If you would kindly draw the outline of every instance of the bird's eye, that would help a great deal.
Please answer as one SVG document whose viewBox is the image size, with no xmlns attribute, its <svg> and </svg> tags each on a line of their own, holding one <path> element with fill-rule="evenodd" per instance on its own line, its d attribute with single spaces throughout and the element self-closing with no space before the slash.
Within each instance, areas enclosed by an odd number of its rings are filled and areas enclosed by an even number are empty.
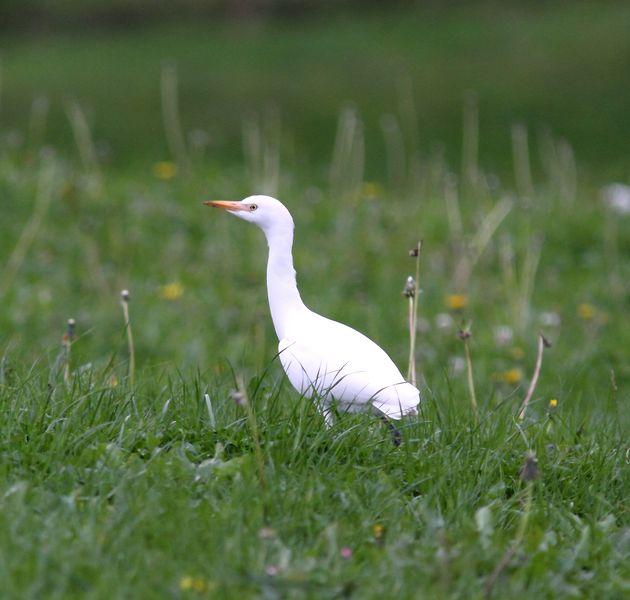
<svg viewBox="0 0 630 600">
<path fill-rule="evenodd" d="M 254 211 L 257 210 L 258 206 L 255 204 L 251 204 L 250 207 L 250 211 Z"/>
</svg>

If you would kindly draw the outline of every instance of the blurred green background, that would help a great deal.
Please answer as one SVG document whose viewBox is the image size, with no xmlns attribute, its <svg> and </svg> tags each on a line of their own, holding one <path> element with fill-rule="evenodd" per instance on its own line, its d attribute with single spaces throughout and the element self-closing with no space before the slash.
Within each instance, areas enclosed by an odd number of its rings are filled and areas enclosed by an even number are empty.
<svg viewBox="0 0 630 600">
<path fill-rule="evenodd" d="M 283 165 L 289 168 L 321 168 L 330 161 L 339 109 L 354 104 L 365 122 L 367 179 L 384 176 L 382 115 L 395 112 L 412 97 L 417 123 L 418 146 L 426 156 L 444 150 L 448 164 L 458 165 L 461 154 L 462 104 L 468 90 L 477 93 L 480 113 L 480 162 L 490 171 L 506 177 L 511 176 L 510 127 L 517 121 L 528 126 L 534 152 L 548 131 L 571 142 L 585 175 L 595 174 L 598 179 L 629 177 L 630 98 L 630 3 L 621 1 L 559 2 L 416 2 L 216 1 L 179 0 L 168 2 L 92 0 L 88 2 L 50 0 L 25 2 L 5 1 L 0 9 L 2 83 L 0 121 L 3 131 L 26 131 L 34 97 L 47 96 L 51 106 L 44 140 L 71 153 L 74 145 L 64 108 L 71 99 L 80 102 L 87 114 L 103 164 L 121 168 L 168 158 L 160 106 L 160 70 L 165 61 L 177 65 L 183 131 L 201 144 L 210 162 L 224 167 L 242 160 L 242 122 L 250 112 L 271 109 L 278 112 L 283 131 Z"/>
</svg>

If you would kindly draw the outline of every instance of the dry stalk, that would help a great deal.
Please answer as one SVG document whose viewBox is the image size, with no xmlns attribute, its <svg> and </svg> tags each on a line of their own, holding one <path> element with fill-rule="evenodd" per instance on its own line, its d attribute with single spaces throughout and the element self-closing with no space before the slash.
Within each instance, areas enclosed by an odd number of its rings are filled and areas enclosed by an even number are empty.
<svg viewBox="0 0 630 600">
<path fill-rule="evenodd" d="M 97 195 L 103 192 L 103 183 L 96 149 L 93 141 L 92 136 L 86 115 L 78 102 L 73 101 L 66 105 L 66 113 L 70 122 L 73 134 L 79 153 L 81 160 L 86 171 L 90 175 L 90 180 L 93 185 L 93 190 Z"/>
<path fill-rule="evenodd" d="M 420 257 L 423 244 L 423 240 L 419 240 L 415 248 L 410 251 L 410 256 L 415 257 L 416 259 L 415 279 L 416 287 L 416 293 L 414 297 L 413 316 L 413 376 L 411 382 L 414 386 L 417 384 L 415 353 L 416 340 L 417 334 L 418 312 L 419 298 L 421 290 L 419 286 L 420 268 Z"/>
<path fill-rule="evenodd" d="M 24 227 L 8 260 L 0 284 L 0 299 L 4 296 L 10 287 L 15 277 L 19 271 L 31 246 L 36 238 L 53 196 L 58 190 L 56 183 L 56 170 L 52 161 L 48 160 L 40 167 L 35 202 L 31 217 Z"/>
<path fill-rule="evenodd" d="M 30 147 L 34 150 L 41 146 L 44 136 L 49 108 L 49 102 L 47 96 L 37 96 L 32 102 L 28 126 L 28 138 Z"/>
<path fill-rule="evenodd" d="M 65 356 L 64 359 L 64 381 L 67 385 L 70 381 L 71 367 L 71 347 L 74 340 L 75 332 L 75 320 L 71 317 L 67 322 L 67 329 L 62 339 L 62 344 Z"/>
<path fill-rule="evenodd" d="M 416 294 L 416 283 L 413 277 L 409 276 L 406 281 L 402 294 L 408 299 L 408 312 L 409 346 L 409 354 L 407 378 L 410 381 L 415 385 L 415 339 L 414 316 L 414 301 Z"/>
<path fill-rule="evenodd" d="M 540 373 L 544 349 L 551 347 L 551 343 L 547 340 L 541 332 L 539 332 L 537 356 L 533 377 L 532 378 L 519 413 L 519 420 L 523 420 L 530 401 L 536 387 Z"/>
<path fill-rule="evenodd" d="M 339 119 L 330 171 L 330 184 L 333 195 L 353 199 L 356 195 L 363 181 L 365 152 L 363 130 L 363 125 L 354 107 L 349 106 L 343 109 L 340 114 Z"/>
<path fill-rule="evenodd" d="M 247 116 L 243 121 L 242 129 L 243 135 L 243 147 L 252 187 L 263 193 L 276 195 L 279 186 L 280 172 L 280 144 L 281 132 L 280 113 L 276 107 L 271 106 L 266 109 L 261 119 L 255 114 Z"/>
<path fill-rule="evenodd" d="M 121 303 L 123 310 L 124 320 L 128 343 L 129 363 L 129 381 L 131 386 L 134 386 L 135 372 L 135 350 L 130 318 L 129 308 L 130 294 L 127 289 L 121 291 Z"/>
<path fill-rule="evenodd" d="M 404 139 L 401 127 L 396 116 L 389 114 L 384 114 L 380 120 L 380 124 L 385 143 L 388 176 L 391 187 L 396 190 L 401 191 L 405 190 L 406 176 L 406 156 Z"/>
<path fill-rule="evenodd" d="M 513 160 L 516 184 L 519 195 L 523 198 L 533 199 L 534 195 L 534 191 L 529 154 L 527 128 L 522 124 L 515 124 L 512 128 L 512 140 Z"/>
<path fill-rule="evenodd" d="M 464 239 L 461 212 L 459 202 L 459 195 L 456 177 L 448 175 L 444 179 L 444 196 L 448 222 L 452 240 L 455 247 L 455 255 L 460 261 L 464 251 Z"/>
<path fill-rule="evenodd" d="M 472 190 L 476 190 L 479 176 L 478 156 L 479 138 L 479 116 L 478 99 L 476 93 L 468 91 L 464 97 L 463 118 L 463 137 L 462 160 L 462 181 Z"/>
<path fill-rule="evenodd" d="M 176 65 L 171 63 L 165 63 L 162 68 L 161 77 L 161 95 L 163 119 L 168 146 L 174 161 L 176 162 L 181 171 L 186 171 L 188 167 L 188 160 L 187 149 L 181 125 L 178 103 L 178 81 Z"/>
<path fill-rule="evenodd" d="M 475 390 L 473 374 L 472 362 L 469 345 L 469 340 L 471 336 L 471 324 L 467 324 L 469 325 L 458 332 L 458 337 L 463 340 L 467 372 L 467 381 L 471 406 L 476 420 L 478 421 L 478 407 Z"/>
<path fill-rule="evenodd" d="M 477 262 L 481 257 L 486 248 L 499 226 L 507 216 L 511 210 L 513 205 L 513 201 L 506 197 L 497 203 L 490 212 L 486 215 L 470 243 L 470 252 L 462 255 L 455 269 L 453 280 L 454 289 L 465 289 L 473 269 Z"/>
</svg>

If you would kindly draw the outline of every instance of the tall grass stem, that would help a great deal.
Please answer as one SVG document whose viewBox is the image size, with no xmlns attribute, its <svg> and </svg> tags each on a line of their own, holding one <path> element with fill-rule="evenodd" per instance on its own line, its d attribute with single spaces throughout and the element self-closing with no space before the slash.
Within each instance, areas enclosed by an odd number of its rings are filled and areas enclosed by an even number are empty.
<svg viewBox="0 0 630 600">
<path fill-rule="evenodd" d="M 467 376 L 467 382 L 470 401 L 475 420 L 479 420 L 478 411 L 478 407 L 474 382 L 472 360 L 469 345 L 471 334 L 470 330 L 471 324 L 468 324 L 465 328 L 459 331 L 458 335 L 463 342 L 464 348 L 466 366 Z"/>
<path fill-rule="evenodd" d="M 129 363 L 128 375 L 130 385 L 133 387 L 135 379 L 135 349 L 130 317 L 129 307 L 130 295 L 129 290 L 122 290 L 121 295 L 121 304 L 123 309 L 123 313 L 126 332 L 128 345 Z"/>
<path fill-rule="evenodd" d="M 476 190 L 479 177 L 478 155 L 479 143 L 479 115 L 478 98 L 476 93 L 472 91 L 467 91 L 464 97 L 463 114 L 462 168 L 462 179 L 464 183 L 470 191 Z"/>
<path fill-rule="evenodd" d="M 52 199 L 58 192 L 56 167 L 52 159 L 48 158 L 41 165 L 38 176 L 36 195 L 32 214 L 24 227 L 6 264 L 0 283 L 0 300 L 8 292 L 27 255 L 30 248 L 36 239 Z"/>
<path fill-rule="evenodd" d="M 66 113 L 71 126 L 74 138 L 82 164 L 90 177 L 90 182 L 93 186 L 93 191 L 97 194 L 102 193 L 104 188 L 97 152 L 94 144 L 87 117 L 80 104 L 76 101 L 72 101 L 66 105 Z"/>
<path fill-rule="evenodd" d="M 162 67 L 161 76 L 161 97 L 163 120 L 167 142 L 172 157 L 182 172 L 188 170 L 188 156 L 186 144 L 181 124 L 178 99 L 178 81 L 177 68 L 175 64 L 166 62 Z"/>
<path fill-rule="evenodd" d="M 71 317 L 67 322 L 67 329 L 62 339 L 62 344 L 64 351 L 64 381 L 67 385 L 70 381 L 71 367 L 71 349 L 74 338 L 75 326 L 75 320 Z"/>
<path fill-rule="evenodd" d="M 543 334 L 539 332 L 538 339 L 537 357 L 534 372 L 527 391 L 518 416 L 519 420 L 523 420 L 538 381 L 541 369 L 544 349 L 551 346 L 550 342 L 545 338 Z"/>
<path fill-rule="evenodd" d="M 513 161 L 516 184 L 519 196 L 533 200 L 535 191 L 534 188 L 529 155 L 528 140 L 528 135 L 526 127 L 522 124 L 515 124 L 512 128 L 512 141 Z"/>
</svg>

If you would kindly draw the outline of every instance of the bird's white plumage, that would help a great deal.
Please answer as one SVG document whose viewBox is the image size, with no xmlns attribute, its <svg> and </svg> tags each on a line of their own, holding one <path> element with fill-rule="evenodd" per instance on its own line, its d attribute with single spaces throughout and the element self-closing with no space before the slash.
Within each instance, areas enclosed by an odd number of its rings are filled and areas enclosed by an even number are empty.
<svg viewBox="0 0 630 600">
<path fill-rule="evenodd" d="M 334 402 L 341 411 L 354 412 L 371 408 L 390 418 L 396 419 L 415 414 L 420 397 L 418 389 L 406 381 L 387 353 L 367 337 L 352 328 L 316 314 L 304 305 L 297 289 L 292 259 L 293 221 L 286 207 L 276 199 L 266 196 L 252 196 L 240 202 L 210 202 L 215 206 L 227 209 L 235 215 L 259 226 L 265 234 L 269 248 L 267 271 L 268 297 L 275 329 L 279 339 L 279 359 L 292 385 L 300 393 L 316 399 L 328 422 L 330 418 L 329 408 Z"/>
</svg>

